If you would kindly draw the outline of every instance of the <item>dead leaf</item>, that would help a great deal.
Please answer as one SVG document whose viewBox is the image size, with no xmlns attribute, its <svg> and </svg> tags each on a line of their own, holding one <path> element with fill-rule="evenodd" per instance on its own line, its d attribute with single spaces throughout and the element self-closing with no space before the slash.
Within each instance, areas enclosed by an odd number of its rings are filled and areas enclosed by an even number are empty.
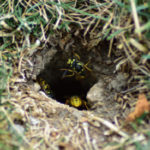
<svg viewBox="0 0 150 150">
<path fill-rule="evenodd" d="M 135 119 L 140 117 L 143 113 L 148 112 L 149 114 L 150 110 L 150 104 L 147 99 L 145 95 L 146 94 L 139 94 L 138 100 L 134 111 L 130 113 L 126 119 L 126 121 L 131 122 L 135 120 Z"/>
</svg>

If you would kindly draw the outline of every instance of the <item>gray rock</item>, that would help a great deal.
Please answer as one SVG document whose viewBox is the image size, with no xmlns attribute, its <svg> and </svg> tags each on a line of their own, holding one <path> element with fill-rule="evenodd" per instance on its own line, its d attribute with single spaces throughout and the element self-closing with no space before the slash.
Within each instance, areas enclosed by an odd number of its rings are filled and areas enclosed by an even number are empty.
<svg viewBox="0 0 150 150">
<path fill-rule="evenodd" d="M 103 100 L 105 96 L 104 95 L 104 82 L 101 80 L 98 81 L 98 82 L 91 87 L 87 94 L 87 97 L 86 97 L 88 101 L 92 103 L 104 101 Z"/>
<path fill-rule="evenodd" d="M 120 91 L 124 90 L 125 86 L 126 88 L 127 82 L 127 76 L 125 74 L 121 73 L 119 73 L 116 77 L 116 78 L 111 81 L 108 86 L 109 89 L 112 90 L 116 91 L 117 92 L 122 92 Z"/>
</svg>

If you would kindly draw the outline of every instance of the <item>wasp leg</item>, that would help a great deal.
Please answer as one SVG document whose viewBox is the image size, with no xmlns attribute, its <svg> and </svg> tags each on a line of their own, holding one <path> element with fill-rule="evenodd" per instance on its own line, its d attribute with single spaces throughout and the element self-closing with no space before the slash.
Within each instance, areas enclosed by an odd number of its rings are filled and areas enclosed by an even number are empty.
<svg viewBox="0 0 150 150">
<path fill-rule="evenodd" d="M 92 68 L 91 70 L 88 66 L 89 62 L 90 64 L 90 59 L 84 66 L 84 69 L 85 67 L 88 71 L 92 72 Z"/>
<path fill-rule="evenodd" d="M 69 101 L 70 102 L 68 98 L 65 102 L 65 104 L 69 105 Z"/>
<path fill-rule="evenodd" d="M 75 74 L 73 70 L 69 69 L 61 69 L 59 70 L 64 70 L 65 71 L 62 77 L 62 78 L 69 77 L 73 77 Z M 68 75 L 67 76 L 67 72 L 71 72 L 73 74 Z"/>
<path fill-rule="evenodd" d="M 77 53 L 73 52 L 74 56 L 79 60 L 80 60 L 80 57 Z"/>
<path fill-rule="evenodd" d="M 83 102 L 85 107 L 86 107 L 87 110 L 89 110 L 89 109 L 86 102 L 85 101 Z"/>
<path fill-rule="evenodd" d="M 85 78 L 86 77 L 79 74 L 76 74 L 76 78 L 75 76 L 76 80 L 80 80 Z"/>
</svg>

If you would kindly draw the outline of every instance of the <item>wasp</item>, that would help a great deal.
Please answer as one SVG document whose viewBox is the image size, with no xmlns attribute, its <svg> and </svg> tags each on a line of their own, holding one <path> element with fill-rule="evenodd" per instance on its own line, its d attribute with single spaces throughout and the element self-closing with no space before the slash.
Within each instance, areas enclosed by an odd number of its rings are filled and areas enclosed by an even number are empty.
<svg viewBox="0 0 150 150">
<path fill-rule="evenodd" d="M 79 109 L 83 109 L 83 108 L 88 110 L 87 102 L 79 97 L 80 96 L 72 96 L 66 100 L 66 104 L 70 105 L 71 106 Z"/>
<path fill-rule="evenodd" d="M 80 57 L 79 55 L 75 53 L 75 55 L 74 53 L 75 57 L 71 59 L 71 58 L 68 59 L 67 64 L 68 65 L 68 69 L 61 69 L 59 70 L 64 70 L 65 72 L 63 74 L 62 78 L 68 77 L 72 77 L 75 76 L 77 80 L 78 79 L 83 79 L 85 76 L 85 70 L 87 70 L 91 72 L 92 71 L 88 66 L 88 64 L 91 62 L 89 61 L 85 64 L 80 61 Z M 68 74 L 69 71 L 71 74 Z"/>
<path fill-rule="evenodd" d="M 53 92 L 52 92 L 50 87 L 48 83 L 42 78 L 40 77 L 38 80 L 39 85 L 40 83 L 41 89 L 42 91 L 48 95 L 48 96 L 53 98 L 54 96 L 53 97 Z"/>
</svg>

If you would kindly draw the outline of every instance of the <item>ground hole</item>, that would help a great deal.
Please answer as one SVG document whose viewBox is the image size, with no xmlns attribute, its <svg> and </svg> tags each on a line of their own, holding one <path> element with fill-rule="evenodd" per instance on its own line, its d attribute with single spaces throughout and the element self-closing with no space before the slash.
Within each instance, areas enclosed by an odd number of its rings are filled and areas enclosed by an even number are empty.
<svg viewBox="0 0 150 150">
<path fill-rule="evenodd" d="M 65 104 L 67 99 L 73 96 L 78 96 L 83 100 L 87 102 L 86 97 L 87 93 L 92 86 L 101 78 L 102 78 L 102 75 L 112 75 L 113 69 L 114 71 L 114 67 L 113 63 L 108 63 L 108 59 L 107 54 L 108 56 L 109 45 L 108 41 L 104 41 L 100 44 L 92 49 L 93 50 L 88 50 L 88 48 L 84 45 L 82 44 L 83 40 L 79 37 L 74 37 L 74 43 L 69 47 L 71 48 L 67 49 L 56 48 L 56 52 L 52 57 L 48 52 L 49 56 L 45 55 L 42 57 L 46 58 L 53 57 L 49 59 L 51 61 L 44 64 L 45 68 L 38 74 L 38 78 L 40 77 L 48 83 L 54 96 L 52 97 L 58 101 Z M 68 69 L 67 61 L 70 59 L 74 58 L 75 54 L 76 54 L 80 57 L 76 57 L 80 62 L 84 64 L 84 65 L 88 63 L 88 67 L 92 70 L 91 72 L 85 69 L 84 72 L 84 78 L 82 79 L 77 80 L 75 76 L 70 77 L 62 78 L 63 76 L 64 70 L 62 71 L 61 69 Z M 51 49 L 47 51 L 51 52 Z M 111 58 L 110 61 L 112 62 Z M 113 56 L 112 59 L 114 59 Z"/>
<path fill-rule="evenodd" d="M 86 70 L 85 71 L 85 78 L 77 80 L 75 76 L 62 78 L 64 71 L 63 71 L 60 69 L 67 68 L 69 67 L 66 64 L 67 61 L 70 56 L 66 54 L 67 55 L 64 55 L 60 52 L 58 52 L 55 56 L 50 63 L 48 63 L 43 71 L 39 74 L 37 78 L 41 78 L 46 81 L 46 82 L 50 87 L 50 88 L 53 93 L 53 98 L 60 102 L 65 104 L 67 99 L 68 99 L 73 96 L 77 96 L 81 98 L 88 106 L 89 109 L 90 107 L 86 99 L 86 95 L 91 86 L 96 82 L 96 79 L 92 73 Z M 80 109 L 88 109 L 84 106 L 80 107 L 78 108 Z"/>
</svg>

